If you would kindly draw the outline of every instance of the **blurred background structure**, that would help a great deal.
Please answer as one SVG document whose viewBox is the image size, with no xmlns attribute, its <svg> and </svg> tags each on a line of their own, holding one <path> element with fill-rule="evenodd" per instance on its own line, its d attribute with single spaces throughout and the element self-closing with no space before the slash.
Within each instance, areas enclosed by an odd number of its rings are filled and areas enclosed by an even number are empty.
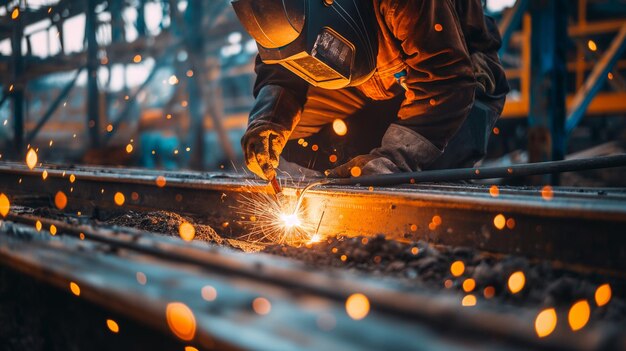
<svg viewBox="0 0 626 351">
<path fill-rule="evenodd" d="M 0 2 L 0 151 L 2 159 L 22 159 L 29 145 L 39 149 L 40 159 L 50 162 L 135 166 L 152 168 L 212 170 L 229 169 L 241 159 L 239 140 L 246 126 L 248 112 L 252 106 L 253 64 L 257 50 L 255 44 L 238 23 L 228 0 L 15 0 Z M 512 87 L 503 116 L 493 132 L 488 163 L 539 161 L 557 159 L 599 146 L 583 155 L 604 154 L 623 147 L 626 106 L 626 57 L 626 3 L 618 0 L 541 1 L 537 0 L 485 0 L 485 10 L 497 19 L 505 42 L 501 54 Z"/>
</svg>

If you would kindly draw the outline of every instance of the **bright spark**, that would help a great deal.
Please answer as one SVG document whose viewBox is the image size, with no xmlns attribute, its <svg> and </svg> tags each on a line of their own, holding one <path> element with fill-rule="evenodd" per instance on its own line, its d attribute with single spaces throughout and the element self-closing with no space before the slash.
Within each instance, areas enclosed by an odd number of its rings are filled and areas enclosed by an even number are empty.
<svg viewBox="0 0 626 351">
<path fill-rule="evenodd" d="M 236 211 L 238 216 L 245 219 L 240 222 L 249 232 L 239 239 L 263 245 L 274 244 L 303 245 L 311 242 L 320 240 L 319 234 L 314 235 L 316 229 L 315 224 L 308 223 L 302 220 L 304 211 L 303 207 L 296 209 L 296 201 L 287 199 L 280 204 L 270 191 L 266 191 L 254 183 L 250 183 L 249 192 L 243 195 L 238 201 L 238 205 L 233 207 Z"/>
<path fill-rule="evenodd" d="M 288 228 L 298 227 L 301 226 L 301 222 L 297 214 L 281 213 L 280 215 L 280 219 L 282 220 L 285 227 Z"/>
</svg>

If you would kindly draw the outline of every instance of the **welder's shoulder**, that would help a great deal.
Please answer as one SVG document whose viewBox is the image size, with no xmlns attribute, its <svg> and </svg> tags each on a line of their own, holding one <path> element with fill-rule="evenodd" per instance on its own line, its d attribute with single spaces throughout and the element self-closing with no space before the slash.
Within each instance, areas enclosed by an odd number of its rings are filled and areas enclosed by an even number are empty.
<svg viewBox="0 0 626 351">
<path fill-rule="evenodd" d="M 382 18 L 391 30 L 400 30 L 404 27 L 417 25 L 425 29 L 424 25 L 429 25 L 432 23 L 439 23 L 455 21 L 459 18 L 456 14 L 455 0 L 373 0 L 378 8 Z M 434 26 L 429 29 L 437 30 Z M 473 0 L 463 0 L 466 1 L 475 1 Z"/>
</svg>

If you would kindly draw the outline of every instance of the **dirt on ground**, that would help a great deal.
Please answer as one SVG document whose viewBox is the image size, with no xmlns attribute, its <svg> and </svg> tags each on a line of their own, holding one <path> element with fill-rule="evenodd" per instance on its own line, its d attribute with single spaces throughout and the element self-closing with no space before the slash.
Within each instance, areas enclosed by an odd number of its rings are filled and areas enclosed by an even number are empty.
<svg viewBox="0 0 626 351">
<path fill-rule="evenodd" d="M 131 211 L 119 216 L 108 220 L 107 224 L 133 228 L 155 233 L 164 234 L 169 236 L 178 237 L 181 224 L 186 223 L 191 223 L 195 229 L 195 239 L 220 244 L 225 240 L 210 226 L 196 223 L 190 218 L 166 211 L 158 211 L 146 213 L 142 213 Z"/>
<path fill-rule="evenodd" d="M 321 269 L 332 267 L 357 271 L 384 278 L 397 278 L 402 281 L 437 289 L 456 290 L 463 294 L 514 305 L 553 307 L 567 308 L 577 301 L 586 299 L 592 307 L 592 320 L 606 320 L 626 325 L 626 305 L 624 298 L 625 282 L 599 275 L 586 275 L 554 268 L 549 262 L 532 262 L 522 257 L 494 255 L 463 247 L 434 246 L 422 241 L 410 244 L 385 239 L 384 234 L 374 237 L 330 238 L 322 242 L 301 247 L 278 245 L 266 247 L 263 252 L 295 259 L 305 262 L 309 266 Z M 596 308 L 595 293 L 598 286 L 610 283 L 612 291 L 612 298 L 609 304 L 601 308 Z M 514 294 L 509 286 L 509 279 L 516 272 L 523 273 L 523 284 L 512 288 L 521 289 Z M 521 274 L 517 273 L 511 283 L 520 283 Z"/>
<path fill-rule="evenodd" d="M 257 252 L 262 248 L 257 245 L 234 239 L 220 236 L 210 225 L 201 223 L 193 218 L 166 211 L 159 211 L 143 213 L 132 211 L 128 212 L 104 221 L 108 225 L 113 225 L 132 228 L 173 237 L 179 237 L 181 224 L 185 223 L 189 223 L 195 228 L 195 235 L 194 240 L 198 240 L 222 245 L 226 245 L 247 252 Z"/>
</svg>

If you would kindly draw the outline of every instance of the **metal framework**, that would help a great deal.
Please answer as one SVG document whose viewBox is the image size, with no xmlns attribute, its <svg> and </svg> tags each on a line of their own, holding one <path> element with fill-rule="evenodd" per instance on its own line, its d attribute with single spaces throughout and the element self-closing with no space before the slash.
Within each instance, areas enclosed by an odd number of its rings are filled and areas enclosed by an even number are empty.
<svg viewBox="0 0 626 351">
<path fill-rule="evenodd" d="M 5 2 L 0 5 L 5 7 L 6 15 L 0 18 L 0 40 L 11 39 L 12 47 L 10 58 L 0 56 L 0 71 L 11 74 L 0 74 L 0 82 L 5 88 L 1 102 L 9 98 L 13 104 L 11 113 L 14 138 L 12 157 L 19 159 L 25 154 L 25 133 L 27 144 L 36 143 L 39 133 L 58 110 L 59 104 L 67 98 L 79 75 L 74 77 L 49 104 L 47 110 L 40 119 L 28 123 L 25 93 L 29 81 L 54 73 L 73 71 L 78 67 L 85 67 L 87 82 L 85 89 L 85 129 L 88 137 L 86 150 L 103 147 L 114 139 L 118 131 L 126 128 L 131 108 L 137 105 L 136 97 L 153 81 L 158 69 L 163 67 L 164 57 L 169 58 L 168 64 L 187 66 L 180 69 L 181 84 L 176 85 L 174 89 L 187 91 L 173 94 L 184 98 L 188 107 L 186 111 L 193 121 L 187 139 L 194 140 L 194 153 L 199 161 L 203 159 L 203 136 L 207 118 L 212 121 L 209 125 L 216 131 L 226 158 L 232 160 L 235 156 L 223 126 L 221 113 L 204 101 L 216 102 L 218 90 L 208 91 L 206 75 L 200 74 L 206 70 L 206 58 L 216 55 L 225 41 L 227 34 L 241 28 L 234 17 L 229 11 L 229 2 L 225 0 L 208 3 L 196 0 L 188 2 L 184 13 L 180 12 L 177 1 L 160 1 L 169 19 L 169 26 L 161 25 L 161 32 L 156 35 L 148 33 L 144 16 L 144 11 L 147 1 L 142 0 L 135 4 L 138 16 L 133 24 L 139 37 L 130 43 L 125 37 L 124 26 L 128 26 L 118 14 L 128 7 L 134 5 L 118 0 L 65 0 L 49 7 L 31 8 L 20 2 L 16 18 L 12 18 L 13 3 Z M 138 54 L 143 58 L 153 56 L 156 62 L 154 68 L 144 83 L 131 93 L 124 89 L 114 99 L 109 98 L 98 81 L 98 71 L 116 64 L 133 64 L 133 58 Z M 39 32 L 57 28 L 61 51 L 57 54 L 43 59 L 33 55 L 31 41 L 32 32 L 25 36 L 23 31 L 26 26 L 50 19 L 49 28 L 38 29 Z M 68 19 L 82 13 L 86 15 L 84 51 L 76 53 L 64 53 L 63 25 Z M 128 101 L 115 118 L 110 119 L 107 112 L 111 101 Z M 189 57 L 186 64 L 171 58 L 183 48 Z M 110 30 L 110 42 L 103 44 L 102 29 Z M 98 16 L 103 10 L 113 14 L 108 21 Z M 22 39 L 26 37 L 26 54 L 22 55 Z M 198 161 L 193 164 L 197 168 L 203 168 L 203 163 Z M 199 74 L 183 77 L 188 70 Z"/>
<path fill-rule="evenodd" d="M 569 39 L 564 39 L 575 43 L 575 60 L 566 61 L 567 74 L 574 74 L 576 92 L 568 92 L 566 100 L 567 112 L 570 117 L 569 132 L 576 125 L 575 120 L 584 115 L 595 115 L 626 114 L 626 92 L 622 90 L 610 91 L 590 90 L 584 87 L 596 86 L 601 87 L 607 78 L 611 81 L 620 78 L 619 71 L 626 68 L 626 62 L 619 47 L 624 44 L 620 32 L 626 23 L 626 19 L 619 17 L 594 21 L 588 21 L 588 8 L 598 1 L 590 0 L 579 0 L 569 3 L 569 8 L 577 7 L 577 18 L 571 18 L 567 29 Z M 519 98 L 509 98 L 503 112 L 503 118 L 526 118 L 531 112 L 531 93 L 532 75 L 531 71 L 533 15 L 541 17 L 541 13 L 535 13 L 529 9 L 530 0 L 518 0 L 516 5 L 505 17 L 501 23 L 500 30 L 503 35 L 504 45 L 501 53 L 505 62 L 512 63 L 506 72 L 508 80 L 519 83 Z M 611 48 L 618 47 L 614 50 L 609 49 L 602 54 L 599 49 L 591 54 L 587 44 L 591 38 L 615 36 Z M 604 70 L 606 74 L 592 74 L 587 78 L 588 73 L 596 68 L 596 62 L 608 62 Z M 519 57 L 512 58 L 511 50 L 517 50 Z M 585 95 L 585 104 L 580 104 L 581 100 L 578 96 Z M 558 12 L 562 16 L 565 10 L 561 8 Z M 519 32 L 514 31 L 521 25 Z"/>
</svg>

